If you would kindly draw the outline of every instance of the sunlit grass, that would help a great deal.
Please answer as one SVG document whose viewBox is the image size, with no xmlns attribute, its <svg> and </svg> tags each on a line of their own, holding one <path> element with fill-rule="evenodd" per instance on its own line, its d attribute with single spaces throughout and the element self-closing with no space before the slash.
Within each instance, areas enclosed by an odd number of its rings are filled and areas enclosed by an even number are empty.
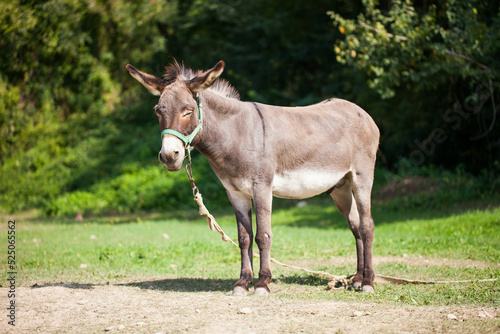
<svg viewBox="0 0 500 334">
<path fill-rule="evenodd" d="M 239 249 L 221 241 L 220 235 L 210 232 L 203 216 L 184 215 L 179 218 L 154 218 L 128 217 L 125 222 L 119 218 L 110 218 L 82 223 L 50 221 L 46 222 L 33 222 L 17 221 L 17 260 L 20 285 L 28 286 L 64 282 L 87 284 L 103 284 L 107 282 L 144 281 L 151 278 L 185 280 L 189 286 L 191 278 L 207 278 L 209 286 L 216 284 L 219 290 L 230 291 L 239 274 Z M 385 221 L 380 216 L 375 233 L 374 256 L 390 258 L 375 268 L 379 274 L 425 280 L 472 280 L 500 277 L 500 209 L 481 210 L 434 218 Z M 346 223 L 333 206 L 311 205 L 305 208 L 276 210 L 273 216 L 273 231 L 274 235 L 272 256 L 284 262 L 299 264 L 305 263 L 313 269 L 339 274 L 349 274 L 355 271 L 355 242 Z M 275 281 L 273 285 L 283 296 L 291 298 L 323 298 L 341 300 L 367 300 L 424 305 L 438 305 L 454 303 L 499 305 L 500 282 L 456 284 L 441 286 L 377 285 L 377 295 L 368 297 L 351 291 L 341 292 L 325 292 L 326 281 L 273 265 Z M 231 213 L 217 215 L 218 220 L 228 235 L 236 240 L 236 227 Z M 420 263 L 413 264 L 411 259 L 420 258 L 441 259 L 440 265 Z M 312 226 L 307 227 L 298 222 L 304 219 L 299 210 L 311 213 Z M 448 266 L 443 258 L 468 261 L 461 265 Z M 332 224 L 323 226 L 322 221 L 331 216 Z M 481 266 L 470 265 L 469 261 L 479 261 Z M 342 264 L 335 261 L 340 258 L 346 259 Z M 0 267 L 4 273 L 5 262 Z M 196 281 L 199 286 L 206 281 Z M 297 289 L 303 291 L 295 296 Z"/>
</svg>

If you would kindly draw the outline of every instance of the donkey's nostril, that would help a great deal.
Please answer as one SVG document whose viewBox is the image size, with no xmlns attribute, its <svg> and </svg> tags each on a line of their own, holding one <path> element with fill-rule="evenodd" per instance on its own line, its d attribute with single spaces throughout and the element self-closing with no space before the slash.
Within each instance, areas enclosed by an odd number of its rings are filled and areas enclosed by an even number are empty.
<svg viewBox="0 0 500 334">
<path fill-rule="evenodd" d="M 161 153 L 162 152 L 159 152 L 158 157 L 158 158 L 161 163 L 165 163 L 165 159 L 164 161 L 163 156 Z"/>
<path fill-rule="evenodd" d="M 158 158 L 161 163 L 166 164 L 173 163 L 177 161 L 179 157 L 180 153 L 180 151 L 178 150 L 174 150 L 167 153 L 163 153 L 160 151 L 158 155 Z"/>
</svg>

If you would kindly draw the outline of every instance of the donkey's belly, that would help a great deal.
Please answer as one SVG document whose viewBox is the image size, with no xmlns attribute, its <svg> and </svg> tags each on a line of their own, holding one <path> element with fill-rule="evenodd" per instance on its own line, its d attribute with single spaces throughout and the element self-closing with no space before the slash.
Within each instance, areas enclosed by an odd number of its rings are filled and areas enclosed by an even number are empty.
<svg viewBox="0 0 500 334">
<path fill-rule="evenodd" d="M 298 199 L 308 198 L 318 195 L 327 191 L 339 182 L 349 171 L 318 171 L 305 169 L 303 170 L 291 171 L 275 174 L 274 178 L 272 191 L 274 196 L 283 198 Z"/>
</svg>

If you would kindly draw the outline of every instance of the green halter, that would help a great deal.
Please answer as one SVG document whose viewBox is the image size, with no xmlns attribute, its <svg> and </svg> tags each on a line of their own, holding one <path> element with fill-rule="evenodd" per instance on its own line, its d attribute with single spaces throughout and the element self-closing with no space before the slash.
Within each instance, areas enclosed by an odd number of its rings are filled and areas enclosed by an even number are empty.
<svg viewBox="0 0 500 334">
<path fill-rule="evenodd" d="M 196 96 L 198 110 L 198 114 L 199 122 L 197 126 L 190 135 L 186 136 L 179 132 L 171 129 L 167 129 L 163 130 L 161 134 L 161 138 L 162 138 L 164 134 L 171 134 L 175 136 L 181 140 L 184 143 L 185 147 L 189 155 L 189 147 L 191 143 L 194 138 L 202 128 L 202 108 L 201 101 L 198 94 Z"/>
</svg>

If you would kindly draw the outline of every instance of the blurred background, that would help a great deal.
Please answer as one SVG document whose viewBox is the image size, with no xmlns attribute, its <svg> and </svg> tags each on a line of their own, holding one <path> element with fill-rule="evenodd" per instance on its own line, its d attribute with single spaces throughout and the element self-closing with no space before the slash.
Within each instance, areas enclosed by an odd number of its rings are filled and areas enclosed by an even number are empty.
<svg viewBox="0 0 500 334">
<path fill-rule="evenodd" d="M 195 209 L 190 199 L 191 191 L 185 173 L 169 173 L 156 159 L 161 145 L 159 130 L 153 108 L 157 100 L 132 78 L 124 68 L 127 63 L 159 77 L 174 59 L 194 69 L 209 69 L 220 59 L 227 63 L 222 77 L 238 90 L 242 99 L 271 104 L 293 106 L 312 104 L 331 97 L 343 98 L 358 104 L 372 116 L 381 130 L 374 199 L 392 198 L 394 207 L 438 207 L 442 205 L 487 206 L 499 204 L 500 192 L 500 14 L 498 1 L 451 0 L 391 1 L 354 1 L 196 0 L 82 1 L 56 0 L 50 1 L 1 1 L 0 9 L 0 210 L 7 212 L 34 210 L 40 215 L 73 217 L 78 214 L 90 215 Z M 201 155 L 195 153 L 194 174 L 209 207 L 229 207 L 224 190 Z"/>
</svg>

